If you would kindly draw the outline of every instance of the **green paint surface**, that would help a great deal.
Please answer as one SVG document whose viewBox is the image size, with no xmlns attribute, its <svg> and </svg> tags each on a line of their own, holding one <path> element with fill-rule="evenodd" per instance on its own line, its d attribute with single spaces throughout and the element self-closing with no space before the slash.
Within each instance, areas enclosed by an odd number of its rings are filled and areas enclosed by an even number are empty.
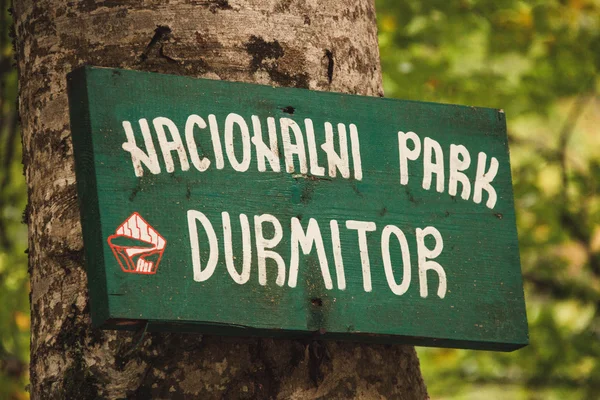
<svg viewBox="0 0 600 400">
<path fill-rule="evenodd" d="M 504 112 L 492 109 L 394 100 L 208 80 L 131 71 L 84 67 L 69 74 L 70 110 L 93 324 L 108 329 L 134 329 L 147 322 L 149 329 L 196 331 L 221 334 L 327 338 L 513 351 L 529 343 L 517 239 Z M 263 142 L 269 146 L 267 118 L 274 117 L 281 172 L 274 172 L 266 160 L 266 171 L 259 172 L 255 144 L 249 146 L 247 171 L 236 171 L 232 166 L 245 160 L 240 125 L 233 124 L 233 154 L 226 151 L 225 121 L 231 112 L 240 116 L 254 136 L 252 115 L 261 122 Z M 156 249 L 147 259 L 156 273 L 124 272 L 125 259 L 116 255 L 108 240 L 135 212 L 167 241 L 162 248 L 120 235 L 112 243 L 123 248 Z M 187 211 L 201 212 L 212 224 L 218 243 L 218 260 L 213 274 L 204 281 L 195 281 Z M 273 249 L 285 263 L 285 281 L 282 287 L 276 283 L 278 268 L 274 260 L 266 260 L 266 285 L 260 285 L 254 217 L 270 213 L 282 226 L 282 239 Z M 297 218 L 305 231 L 312 218 L 318 224 L 333 288 L 326 288 L 315 243 L 307 255 L 299 248 L 297 285 L 291 288 L 289 280 L 292 251 L 292 218 Z M 233 280 L 226 266 L 222 212 L 230 213 L 234 266 L 241 273 L 243 253 L 240 213 L 249 217 L 251 261 L 249 280 L 241 285 Z M 434 269 L 420 277 L 417 231 L 432 226 L 443 238 L 442 252 L 431 260 L 443 267 L 447 286 L 442 299 L 437 293 L 441 279 Z M 143 176 L 136 176 L 131 154 L 122 148 L 127 139 L 123 121 L 130 122 L 138 148 L 147 154 L 139 120 L 147 120 L 161 173 L 154 174 L 142 163 Z M 340 153 L 337 123 L 346 125 L 350 177 L 329 175 L 327 154 L 320 145 L 326 142 L 325 123 L 332 123 L 335 152 Z M 153 119 L 166 117 L 177 127 L 190 168 L 185 171 L 176 148 L 171 153 L 174 171 L 168 173 Z M 301 174 L 299 157 L 293 156 L 294 172 L 287 172 L 280 120 L 288 117 L 300 126 L 308 171 Z M 403 250 L 395 235 L 390 235 L 389 251 L 394 281 L 400 286 L 404 278 L 403 254 L 410 258 L 410 285 L 401 295 L 393 293 L 385 273 L 381 234 L 386 226 L 394 226 L 404 234 L 408 248 Z M 459 182 L 457 195 L 449 195 L 450 145 L 462 145 L 470 152 L 470 167 L 463 171 L 472 187 L 468 199 L 460 198 L 464 186 Z M 499 168 L 491 184 L 498 198 L 492 208 L 486 206 L 489 193 L 483 189 L 480 203 L 473 202 L 479 152 L 487 154 L 486 172 L 495 157 Z M 210 128 L 194 127 L 195 150 L 186 141 L 185 125 L 190 115 L 197 115 L 209 125 L 209 115 L 215 116 L 225 165 L 218 169 Z M 408 183 L 401 184 L 399 131 L 417 133 L 422 148 L 417 160 L 408 160 Z M 365 233 L 372 291 L 365 291 L 358 232 L 346 227 L 346 220 L 372 222 L 376 229 Z M 437 175 L 433 173 L 430 190 L 423 189 L 424 160 L 444 163 L 443 192 L 436 191 Z M 345 281 L 343 290 L 339 285 L 330 220 L 337 220 Z M 324 176 L 313 174 L 305 118 L 312 121 L 319 166 L 324 167 Z M 201 268 L 205 268 L 210 257 L 209 238 L 199 222 L 197 232 Z M 363 178 L 357 180 L 349 124 L 355 124 L 358 135 Z M 426 137 L 440 145 L 443 160 L 425 156 Z M 190 150 L 212 162 L 204 172 L 194 167 Z M 423 243 L 430 250 L 437 246 L 434 237 L 426 236 Z M 420 294 L 420 283 L 426 277 L 428 289 L 426 298 Z M 264 237 L 270 239 L 275 231 L 264 223 Z M 165 128 L 166 141 L 174 141 L 171 130 Z"/>
</svg>

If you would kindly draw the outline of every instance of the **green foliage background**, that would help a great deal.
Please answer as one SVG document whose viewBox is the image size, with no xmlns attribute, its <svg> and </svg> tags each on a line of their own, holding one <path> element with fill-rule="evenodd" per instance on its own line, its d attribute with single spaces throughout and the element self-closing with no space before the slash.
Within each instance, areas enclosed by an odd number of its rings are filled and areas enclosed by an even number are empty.
<svg viewBox="0 0 600 400">
<path fill-rule="evenodd" d="M 27 267 L 27 258 L 25 252 L 27 245 L 27 227 L 21 223 L 22 215 L 26 202 L 26 188 L 21 161 L 21 145 L 16 107 L 17 85 L 17 77 L 14 67 L 12 43 L 9 30 L 11 26 L 7 0 L 0 0 L 0 399 L 25 399 L 29 397 L 24 389 L 27 383 L 29 352 L 29 287 Z"/>
<path fill-rule="evenodd" d="M 524 349 L 510 354 L 442 349 L 419 349 L 423 372 L 432 397 L 439 399 L 600 399 L 600 251 L 600 200 L 598 179 L 600 175 L 600 99 L 597 92 L 600 87 L 600 0 L 541 0 L 535 1 L 491 0 L 377 0 L 381 56 L 386 96 L 399 98 L 503 108 L 507 114 L 521 256 L 525 285 L 531 344 Z"/>
<path fill-rule="evenodd" d="M 501 353 L 447 349 L 418 349 L 423 371 L 432 399 L 596 399 L 600 397 L 600 164 L 600 76 L 600 0 L 426 0 L 376 0 L 377 6 L 381 57 L 386 97 L 503 108 L 507 114 L 521 254 L 530 327 L 531 345 L 514 353 Z M 20 222 L 26 199 L 26 187 L 22 173 L 20 142 L 16 121 L 16 73 L 12 65 L 12 47 L 9 34 L 8 0 L 0 1 L 0 305 L 0 399 L 26 399 L 29 323 L 26 227 Z"/>
</svg>

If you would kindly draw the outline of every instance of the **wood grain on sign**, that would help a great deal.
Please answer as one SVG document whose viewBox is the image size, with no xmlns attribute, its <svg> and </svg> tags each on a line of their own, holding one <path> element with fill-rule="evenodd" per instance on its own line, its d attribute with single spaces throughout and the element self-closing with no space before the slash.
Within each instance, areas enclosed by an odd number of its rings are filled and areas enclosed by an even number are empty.
<svg viewBox="0 0 600 400">
<path fill-rule="evenodd" d="M 68 75 L 70 110 L 93 324 L 107 329 L 132 328 L 147 323 L 150 330 L 182 330 L 224 334 L 331 338 L 512 351 L 527 344 L 528 334 L 519 258 L 504 112 L 500 110 L 374 98 L 111 69 L 84 67 Z"/>
</svg>

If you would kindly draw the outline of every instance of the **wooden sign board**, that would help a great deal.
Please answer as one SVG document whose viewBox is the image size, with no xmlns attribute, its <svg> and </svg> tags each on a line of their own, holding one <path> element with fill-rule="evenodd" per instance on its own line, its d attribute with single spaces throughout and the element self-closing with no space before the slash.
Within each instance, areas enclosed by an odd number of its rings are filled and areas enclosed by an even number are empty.
<svg viewBox="0 0 600 400">
<path fill-rule="evenodd" d="M 93 324 L 108 329 L 131 328 L 148 323 L 148 329 L 201 331 L 207 333 L 343 339 L 485 349 L 513 350 L 528 344 L 528 335 L 517 239 L 504 113 L 499 110 L 354 96 L 85 66 L 68 75 L 70 111 Z"/>
</svg>

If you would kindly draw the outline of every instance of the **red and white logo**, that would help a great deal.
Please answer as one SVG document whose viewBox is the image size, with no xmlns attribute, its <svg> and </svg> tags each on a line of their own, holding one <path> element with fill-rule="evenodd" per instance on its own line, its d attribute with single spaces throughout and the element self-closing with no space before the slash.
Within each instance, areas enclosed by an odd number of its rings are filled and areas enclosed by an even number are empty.
<svg viewBox="0 0 600 400">
<path fill-rule="evenodd" d="M 118 227 L 115 233 L 108 238 L 108 243 L 123 271 L 128 273 L 147 274 L 156 274 L 161 259 L 166 245 L 166 240 L 153 228 L 135 211 L 129 218 Z"/>
</svg>

